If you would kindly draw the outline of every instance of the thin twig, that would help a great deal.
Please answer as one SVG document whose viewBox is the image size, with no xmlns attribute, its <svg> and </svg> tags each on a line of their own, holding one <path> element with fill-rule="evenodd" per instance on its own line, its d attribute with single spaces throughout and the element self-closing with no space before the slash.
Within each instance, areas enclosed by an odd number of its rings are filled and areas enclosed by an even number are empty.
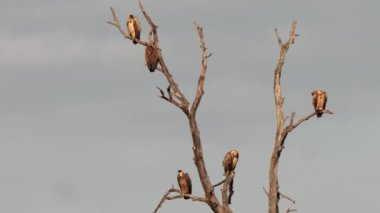
<svg viewBox="0 0 380 213">
<path fill-rule="evenodd" d="M 288 196 L 284 195 L 283 193 L 279 192 L 281 197 L 282 197 L 288 200 L 294 204 L 295 204 L 296 201 Z"/>
<path fill-rule="evenodd" d="M 191 107 L 191 111 L 193 114 L 197 112 L 196 111 L 199 105 L 201 100 L 204 93 L 203 86 L 204 86 L 204 82 L 207 69 L 207 59 L 212 55 L 211 53 L 207 55 L 206 50 L 207 52 L 206 44 L 204 39 L 203 28 L 202 28 L 195 22 L 194 21 L 194 26 L 196 27 L 199 37 L 201 45 L 200 45 L 202 52 L 202 64 L 200 73 L 198 81 L 197 92 Z"/>
<path fill-rule="evenodd" d="M 286 213 L 295 212 L 299 210 L 295 209 L 288 208 L 286 211 Z"/>
<path fill-rule="evenodd" d="M 264 188 L 266 187 L 262 187 L 263 190 L 267 196 L 268 198 L 269 196 L 269 195 L 266 189 Z"/>
<path fill-rule="evenodd" d="M 293 123 L 290 123 L 286 128 L 286 132 L 290 133 L 288 132 L 290 132 L 304 122 L 308 120 L 312 117 L 316 115 L 315 111 L 314 113 L 313 111 L 312 113 L 299 120 L 296 124 L 293 125 Z"/>
<path fill-rule="evenodd" d="M 177 107 L 178 107 L 187 114 L 189 114 L 188 109 L 188 107 L 189 103 L 186 98 L 182 93 L 177 84 L 174 80 L 162 56 L 160 47 L 159 46 L 159 41 L 158 37 L 157 26 L 153 21 L 143 6 L 141 0 L 139 0 L 139 5 L 142 12 L 146 20 L 150 26 L 151 27 L 151 31 L 153 35 L 153 43 L 155 47 L 159 50 L 159 55 L 158 55 L 160 67 L 158 70 L 162 72 L 166 78 L 172 91 L 171 96 L 172 94 L 179 100 L 173 101 Z M 175 98 L 171 98 L 172 101 Z"/>
<path fill-rule="evenodd" d="M 170 97 L 167 97 L 162 89 L 158 87 L 156 87 L 160 92 L 160 93 L 159 97 L 178 107 L 182 109 L 183 107 L 180 102 L 179 102 L 174 99 L 173 98 L 171 94 L 170 87 L 169 85 L 167 89 L 168 95 Z"/>
<path fill-rule="evenodd" d="M 223 180 L 218 183 L 213 185 L 213 189 L 214 188 L 222 184 L 227 180 L 225 179 Z"/>
<path fill-rule="evenodd" d="M 162 89 L 158 87 L 156 87 L 160 92 L 161 96 L 160 94 L 159 97 L 165 100 L 169 101 L 169 98 L 166 97 Z"/>
<path fill-rule="evenodd" d="M 286 127 L 286 132 L 288 133 L 290 132 L 304 122 L 308 120 L 312 117 L 316 115 L 316 112 L 312 112 L 312 113 L 299 120 L 296 124 L 293 124 L 293 122 L 289 122 L 291 123 Z M 323 113 L 330 114 L 334 114 L 333 112 L 327 109 L 323 111 L 325 112 Z"/>
<path fill-rule="evenodd" d="M 175 191 L 175 189 L 173 185 L 172 188 L 171 188 L 165 193 L 157 206 L 153 212 L 154 213 L 156 213 L 158 210 L 163 204 L 167 198 L 167 197 L 170 193 Z"/>
<path fill-rule="evenodd" d="M 293 125 L 294 119 L 296 113 L 294 112 L 291 113 L 290 124 L 288 125 Z M 284 122 L 285 124 L 285 121 Z"/>
<path fill-rule="evenodd" d="M 278 40 L 279 45 L 281 46 L 282 45 L 282 41 L 278 32 L 277 28 L 275 28 L 275 33 Z"/>
<path fill-rule="evenodd" d="M 167 92 L 169 96 L 170 99 L 173 99 L 172 95 L 172 91 L 170 85 L 167 87 Z"/>
</svg>

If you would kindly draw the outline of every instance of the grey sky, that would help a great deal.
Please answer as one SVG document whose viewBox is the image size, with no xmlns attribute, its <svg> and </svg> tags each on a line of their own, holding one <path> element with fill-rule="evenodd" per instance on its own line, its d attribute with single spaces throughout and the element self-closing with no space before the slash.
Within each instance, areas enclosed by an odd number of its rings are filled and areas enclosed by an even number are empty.
<svg viewBox="0 0 380 213">
<path fill-rule="evenodd" d="M 222 157 L 230 148 L 238 148 L 241 157 L 237 169 L 232 209 L 236 212 L 266 212 L 267 201 L 261 187 L 267 186 L 268 163 L 274 141 L 275 119 L 272 87 L 273 72 L 278 56 L 278 46 L 273 30 L 276 26 L 283 38 L 287 37 L 292 20 L 299 21 L 297 32 L 301 35 L 289 51 L 283 72 L 282 83 L 286 114 L 295 111 L 297 119 L 313 111 L 310 92 L 315 88 L 324 88 L 329 94 L 328 108 L 334 111 L 334 115 L 308 121 L 290 134 L 280 164 L 280 191 L 296 199 L 298 212 L 380 212 L 377 204 L 380 174 L 378 137 L 380 114 L 377 109 L 380 87 L 377 81 L 380 76 L 378 13 L 380 2 L 368 0 L 306 1 L 299 0 L 277 1 L 234 1 L 216 0 L 202 1 L 144 0 L 144 6 L 158 25 L 161 45 L 165 59 L 176 80 L 189 99 L 193 99 L 200 66 L 199 40 L 191 22 L 196 21 L 204 28 L 206 44 L 213 55 L 210 59 L 205 86 L 205 95 L 199 108 L 198 121 L 200 128 L 206 164 L 213 183 L 222 179 Z M 21 213 L 99 213 L 152 212 L 164 192 L 176 182 L 176 171 L 181 168 L 189 172 L 193 180 L 194 194 L 203 195 L 192 159 L 191 138 L 185 117 L 181 111 L 158 98 L 156 86 L 164 88 L 168 85 L 159 73 L 150 74 L 144 66 L 143 48 L 123 38 L 116 29 L 104 23 L 112 19 L 109 6 L 114 6 L 121 21 L 130 13 L 139 15 L 143 28 L 142 38 L 146 40 L 148 29 L 135 0 L 78 1 L 38 0 L 2 0 L 0 4 L 0 169 L 0 212 Z M 167 201 L 159 212 L 210 212 L 208 206 L 190 201 Z M 284 199 L 280 205 L 284 209 L 291 205 Z"/>
</svg>

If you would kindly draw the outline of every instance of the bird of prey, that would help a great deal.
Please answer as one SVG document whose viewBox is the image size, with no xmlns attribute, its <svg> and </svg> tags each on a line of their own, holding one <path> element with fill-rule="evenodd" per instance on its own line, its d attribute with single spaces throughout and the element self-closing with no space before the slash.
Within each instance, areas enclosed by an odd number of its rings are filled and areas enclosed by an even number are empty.
<svg viewBox="0 0 380 213">
<path fill-rule="evenodd" d="M 228 172 L 234 171 L 235 168 L 237 164 L 239 156 L 239 154 L 237 150 L 233 149 L 226 153 L 226 154 L 223 161 L 223 165 L 225 173 L 225 177 L 226 176 L 230 173 Z"/>
<path fill-rule="evenodd" d="M 150 72 L 154 72 L 156 70 L 159 60 L 158 53 L 159 55 L 158 49 L 154 46 L 151 44 L 152 45 L 148 45 L 145 50 L 145 61 L 148 68 Z"/>
<path fill-rule="evenodd" d="M 316 114 L 318 118 L 321 117 L 326 107 L 327 99 L 327 95 L 326 91 L 318 89 L 314 90 L 311 93 L 313 97 L 313 104 Z"/>
<path fill-rule="evenodd" d="M 139 21 L 137 17 L 131 14 L 128 16 L 127 23 L 127 28 L 130 36 L 132 37 L 134 45 L 135 44 L 137 44 L 137 41 L 135 40 L 140 40 L 141 26 Z"/>
<path fill-rule="evenodd" d="M 182 170 L 178 170 L 178 173 L 177 178 L 180 189 L 182 194 L 185 194 L 184 197 L 184 199 L 188 199 L 191 198 L 187 195 L 186 194 L 191 194 L 192 192 L 192 185 L 191 180 L 188 174 L 189 173 L 186 173 Z"/>
</svg>

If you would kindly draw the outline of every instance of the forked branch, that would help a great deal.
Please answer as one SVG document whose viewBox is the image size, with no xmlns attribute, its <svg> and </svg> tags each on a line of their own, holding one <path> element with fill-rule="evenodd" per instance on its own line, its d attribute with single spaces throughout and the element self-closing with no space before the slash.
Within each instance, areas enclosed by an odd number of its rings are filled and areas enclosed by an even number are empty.
<svg viewBox="0 0 380 213">
<path fill-rule="evenodd" d="M 306 116 L 298 121 L 294 124 L 294 119 L 295 115 L 294 111 L 291 115 L 289 124 L 285 127 L 285 120 L 283 110 L 284 97 L 282 96 L 281 87 L 281 75 L 283 66 L 285 62 L 285 58 L 288 51 L 291 45 L 295 43 L 295 38 L 299 36 L 296 32 L 297 21 L 293 21 L 290 31 L 288 39 L 284 44 L 276 28 L 275 33 L 278 43 L 280 47 L 280 53 L 277 65 L 276 66 L 274 74 L 274 82 L 273 86 L 275 103 L 276 114 L 277 128 L 275 140 L 275 145 L 271 157 L 270 161 L 269 176 L 269 193 L 264 189 L 268 197 L 268 213 L 279 213 L 279 208 L 278 204 L 281 197 L 285 198 L 294 203 L 296 202 L 289 197 L 281 194 L 279 190 L 278 171 L 279 160 L 282 152 L 287 135 L 301 124 L 317 114 L 314 112 Z M 289 209 L 285 212 L 290 212 L 297 211 L 294 209 Z M 328 110 L 324 110 L 324 112 L 330 114 L 334 114 Z"/>
<path fill-rule="evenodd" d="M 268 204 L 268 213 L 279 213 L 279 205 L 280 196 L 278 178 L 278 165 L 285 139 L 288 133 L 284 127 L 285 119 L 284 120 L 283 105 L 284 97 L 282 96 L 281 87 L 281 74 L 283 65 L 284 65 L 286 54 L 291 44 L 294 44 L 296 36 L 298 36 L 295 31 L 298 22 L 293 21 L 290 31 L 289 37 L 287 42 L 284 44 L 276 28 L 275 32 L 280 48 L 280 54 L 277 65 L 275 69 L 274 76 L 274 84 L 273 86 L 275 103 L 277 126 L 275 141 L 275 145 L 272 154 L 270 162 L 269 173 L 269 181 Z M 292 124 L 294 117 L 294 113 L 291 119 Z"/>
<path fill-rule="evenodd" d="M 202 97 L 204 93 L 203 86 L 204 86 L 204 82 L 207 69 L 207 60 L 210 56 L 211 58 L 212 53 L 208 54 L 206 52 L 207 50 L 204 38 L 203 29 L 195 22 L 194 21 L 194 25 L 196 28 L 199 36 L 200 42 L 201 45 L 200 45 L 202 52 L 202 62 L 200 74 L 199 76 L 197 90 L 195 98 L 191 107 L 191 113 L 195 113 L 200 103 Z"/>
<path fill-rule="evenodd" d="M 159 203 L 153 212 L 154 213 L 155 213 L 162 207 L 163 203 L 167 200 L 171 200 L 178 199 L 186 197 L 185 196 L 190 198 L 193 201 L 205 202 L 206 204 L 207 200 L 205 198 L 196 196 L 191 194 L 182 194 L 180 190 L 181 189 L 177 189 L 172 186 L 163 196 Z M 172 193 L 177 193 L 177 195 L 169 196 Z"/>
<path fill-rule="evenodd" d="M 187 108 L 182 105 L 181 106 L 181 102 L 173 98 L 172 93 L 170 86 L 168 86 L 167 89 L 167 96 L 161 88 L 157 87 L 157 88 L 160 92 L 160 93 L 159 97 L 176 106 L 181 109 L 186 113 L 187 112 Z"/>
<path fill-rule="evenodd" d="M 157 26 L 153 21 L 143 6 L 141 0 L 139 0 L 139 5 L 142 12 L 151 29 L 150 31 L 153 39 L 153 44 L 158 51 L 158 56 L 160 67 L 159 66 L 161 72 L 166 78 L 169 85 L 166 94 L 162 89 L 158 88 L 160 93 L 159 97 L 167 101 L 181 109 L 186 115 L 188 119 L 193 142 L 194 162 L 197 168 L 198 174 L 205 194 L 205 198 L 200 198 L 190 195 L 188 196 L 192 199 L 198 201 L 206 202 L 214 212 L 223 213 L 228 213 L 232 212 L 229 208 L 229 206 L 222 206 L 216 196 L 205 166 L 199 129 L 196 120 L 196 112 L 203 96 L 204 92 L 203 90 L 205 77 L 207 69 L 207 59 L 212 55 L 205 52 L 207 50 L 204 38 L 203 29 L 195 23 L 194 24 L 198 33 L 200 41 L 202 53 L 202 60 L 201 69 L 198 81 L 197 91 L 193 102 L 191 105 L 178 86 L 168 68 L 162 55 L 161 49 L 159 45 Z M 117 17 L 114 9 L 111 6 L 111 10 L 113 17 L 113 22 L 106 22 L 116 27 L 125 38 L 132 40 L 128 33 L 123 30 Z M 155 211 L 162 206 L 165 200 L 176 199 L 184 196 L 183 195 L 170 197 L 169 194 L 173 192 L 179 192 L 175 189 L 171 189 L 166 193 L 165 193 L 161 201 Z M 138 43 L 144 46 L 152 45 L 151 43 L 137 40 Z M 230 195 L 234 193 L 230 191 Z"/>
<path fill-rule="evenodd" d="M 156 47 L 159 51 L 159 59 L 160 69 L 166 78 L 173 93 L 175 97 L 179 100 L 181 104 L 177 104 L 176 106 L 181 105 L 181 109 L 187 113 L 188 113 L 188 107 L 189 103 L 178 87 L 177 83 L 174 80 L 168 69 L 162 56 L 161 50 L 158 43 L 157 25 L 155 25 L 150 17 L 144 8 L 140 0 L 139 2 L 140 8 L 144 16 L 148 23 L 151 27 L 151 31 L 153 35 L 154 45 L 155 43 Z M 113 22 L 109 21 L 107 23 L 116 27 L 124 37 L 130 40 L 133 40 L 132 38 L 121 26 L 116 14 L 115 9 L 112 7 L 110 7 L 113 18 Z M 142 40 L 134 40 L 135 41 L 140 44 L 144 46 L 149 46 L 149 42 L 146 42 Z"/>
<path fill-rule="evenodd" d="M 304 122 L 308 120 L 317 114 L 315 113 L 317 112 L 312 112 L 312 113 L 299 120 L 297 123 L 293 124 L 293 120 L 294 120 L 295 113 L 293 112 L 291 116 L 291 119 L 289 124 L 286 128 L 286 133 L 288 133 L 295 129 L 297 127 Z M 334 114 L 333 112 L 327 109 L 327 110 L 322 111 L 327 114 Z"/>
</svg>

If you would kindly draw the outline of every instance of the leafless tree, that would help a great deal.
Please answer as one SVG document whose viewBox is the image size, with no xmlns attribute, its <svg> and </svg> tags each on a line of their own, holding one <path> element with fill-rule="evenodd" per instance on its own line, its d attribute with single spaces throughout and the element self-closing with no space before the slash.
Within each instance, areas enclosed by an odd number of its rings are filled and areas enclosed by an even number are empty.
<svg viewBox="0 0 380 213">
<path fill-rule="evenodd" d="M 288 125 L 285 124 L 286 119 L 284 115 L 283 110 L 284 97 L 282 96 L 281 85 L 281 74 L 287 52 L 292 44 L 294 44 L 297 36 L 296 31 L 297 22 L 293 21 L 290 32 L 288 40 L 284 43 L 281 38 L 276 28 L 275 33 L 277 38 L 280 49 L 280 53 L 277 65 L 274 72 L 274 83 L 273 87 L 274 93 L 277 127 L 274 148 L 271 156 L 269 170 L 269 193 L 267 193 L 268 199 L 268 213 L 279 213 L 279 208 L 278 204 L 281 197 L 285 198 L 294 203 L 296 202 L 289 197 L 283 194 L 279 191 L 278 168 L 280 157 L 283 150 L 286 138 L 288 134 L 302 123 L 307 120 L 316 115 L 316 112 L 312 112 L 312 113 L 299 120 L 298 122 L 294 123 L 295 112 L 291 112 L 290 120 Z M 287 208 L 286 212 L 291 212 L 296 211 L 296 209 Z M 332 114 L 332 112 L 328 110 L 324 110 L 325 113 Z"/>
<path fill-rule="evenodd" d="M 205 165 L 200 134 L 196 118 L 196 114 L 204 92 L 203 87 L 206 75 L 208 58 L 213 54 L 207 52 L 203 30 L 196 22 L 194 25 L 197 31 L 200 41 L 201 53 L 201 67 L 197 87 L 196 95 L 193 101 L 189 102 L 178 86 L 167 66 L 161 53 L 156 25 L 143 7 L 141 0 L 139 0 L 139 6 L 144 16 L 150 27 L 150 37 L 149 41 L 135 40 L 124 30 L 119 21 L 116 14 L 115 9 L 111 6 L 111 12 L 114 20 L 106 23 L 115 26 L 126 39 L 133 40 L 144 47 L 151 46 L 158 49 L 159 67 L 156 69 L 166 77 L 168 84 L 166 91 L 158 88 L 160 95 L 159 97 L 181 109 L 187 117 L 193 142 L 193 147 L 194 162 L 196 166 L 201 184 L 204 192 L 204 196 L 188 195 L 193 201 L 197 201 L 205 203 L 210 207 L 213 212 L 220 213 L 232 213 L 230 206 L 231 198 L 234 193 L 232 185 L 235 173 L 234 171 L 230 172 L 223 181 L 213 185 L 210 179 Z M 279 209 L 278 204 L 281 197 L 285 198 L 294 203 L 295 201 L 279 191 L 278 174 L 277 174 L 280 157 L 287 135 L 298 126 L 305 121 L 316 115 L 315 111 L 294 123 L 295 112 L 291 113 L 289 124 L 285 124 L 286 120 L 284 116 L 283 109 L 284 98 L 281 93 L 281 73 L 287 51 L 294 42 L 298 35 L 295 33 L 297 22 L 294 21 L 291 27 L 290 34 L 287 42 L 283 43 L 276 29 L 275 31 L 280 48 L 280 56 L 274 74 L 274 93 L 277 123 L 277 128 L 274 147 L 270 162 L 269 173 L 269 193 L 264 189 L 268 197 L 268 213 L 278 213 Z M 159 203 L 153 212 L 157 212 L 162 206 L 166 200 L 185 198 L 179 189 L 173 186 L 165 192 Z M 222 185 L 221 192 L 223 201 L 219 201 L 214 190 L 218 185 Z M 287 208 L 286 212 L 294 212 L 296 209 Z M 325 109 L 325 113 L 333 113 Z"/>
<path fill-rule="evenodd" d="M 160 49 L 157 29 L 157 25 L 153 21 L 144 8 L 141 1 L 139 0 L 139 5 L 142 12 L 151 29 L 150 32 L 154 42 L 148 42 L 140 40 L 135 40 L 139 44 L 145 46 L 152 45 L 159 50 L 158 56 L 160 65 L 157 69 L 166 77 L 168 84 L 166 92 L 160 88 L 158 88 L 161 98 L 182 110 L 187 117 L 193 142 L 193 148 L 194 162 L 196 166 L 201 183 L 204 192 L 204 196 L 186 195 L 194 201 L 204 202 L 211 208 L 213 212 L 222 213 L 228 213 L 232 212 L 229 205 L 233 191 L 230 186 L 234 176 L 235 172 L 230 172 L 225 179 L 221 190 L 222 196 L 222 202 L 220 202 L 213 189 L 218 185 L 213 185 L 210 179 L 205 165 L 199 128 L 198 127 L 196 118 L 196 114 L 204 92 L 203 87 L 206 75 L 208 58 L 213 54 L 207 52 L 207 50 L 203 30 L 197 23 L 193 23 L 196 29 L 200 40 L 201 54 L 201 66 L 195 99 L 190 103 L 178 86 L 167 66 L 163 57 Z M 171 200 L 185 197 L 180 191 L 180 190 L 172 186 L 164 195 L 154 212 L 156 212 L 161 207 L 165 200 Z M 113 17 L 113 21 L 107 23 L 115 26 L 126 39 L 134 40 L 133 39 L 122 27 L 117 17 L 115 10 L 111 6 L 111 10 Z M 171 193 L 176 193 L 176 196 L 170 196 Z"/>
</svg>

